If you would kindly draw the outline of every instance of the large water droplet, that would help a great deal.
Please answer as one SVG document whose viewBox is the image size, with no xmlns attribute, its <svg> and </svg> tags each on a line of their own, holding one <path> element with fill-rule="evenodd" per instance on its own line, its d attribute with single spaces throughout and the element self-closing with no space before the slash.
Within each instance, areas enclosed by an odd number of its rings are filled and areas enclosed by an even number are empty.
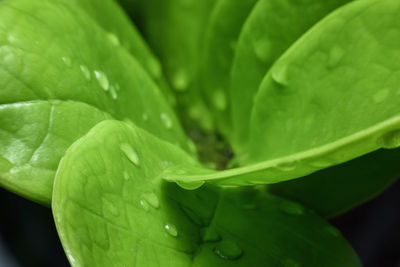
<svg viewBox="0 0 400 267">
<path fill-rule="evenodd" d="M 388 98 L 390 91 L 387 89 L 383 89 L 381 90 L 380 90 L 376 93 L 375 93 L 373 97 L 373 101 L 376 103 L 380 103 L 384 101 L 384 100 Z"/>
<path fill-rule="evenodd" d="M 203 240 L 205 242 L 216 242 L 221 240 L 221 236 L 218 233 L 215 228 L 211 227 L 203 229 L 202 241 Z"/>
<path fill-rule="evenodd" d="M 243 252 L 243 251 L 235 242 L 228 240 L 223 240 L 216 245 L 213 252 L 221 258 L 227 260 L 234 260 L 238 259 L 242 256 Z"/>
<path fill-rule="evenodd" d="M 189 78 L 188 74 L 184 71 L 178 71 L 174 76 L 172 80 L 172 82 L 173 88 L 177 91 L 181 92 L 186 91 L 189 84 Z"/>
<path fill-rule="evenodd" d="M 118 97 L 118 95 L 115 87 L 114 86 L 110 86 L 110 94 L 112 99 L 116 100 Z"/>
<path fill-rule="evenodd" d="M 142 195 L 146 202 L 147 201 L 152 207 L 156 208 L 159 208 L 160 205 L 159 200 L 156 194 L 152 193 L 145 193 Z"/>
<path fill-rule="evenodd" d="M 120 44 L 119 38 L 113 33 L 107 33 L 107 37 L 110 42 L 114 45 L 117 46 L 121 45 Z"/>
<path fill-rule="evenodd" d="M 177 237 L 178 235 L 178 231 L 175 225 L 171 224 L 166 224 L 165 223 L 164 228 L 168 234 L 174 237 Z"/>
<path fill-rule="evenodd" d="M 146 200 L 140 200 L 139 203 L 142 208 L 146 211 L 149 211 L 150 210 L 150 206 Z"/>
<path fill-rule="evenodd" d="M 284 267 L 299 267 L 301 266 L 300 263 L 292 259 L 289 258 L 284 260 L 283 259 L 282 263 Z"/>
<path fill-rule="evenodd" d="M 84 76 L 87 81 L 90 81 L 91 79 L 91 75 L 89 69 L 84 65 L 80 65 L 80 69 Z"/>
<path fill-rule="evenodd" d="M 277 164 L 277 168 L 284 171 L 290 171 L 295 169 L 297 165 L 297 162 L 295 161 L 283 161 L 285 162 L 281 162 Z"/>
<path fill-rule="evenodd" d="M 162 113 L 161 112 L 160 117 L 165 127 L 168 129 L 172 128 L 173 124 L 171 119 L 166 113 Z"/>
<path fill-rule="evenodd" d="M 182 188 L 188 190 L 194 190 L 200 188 L 203 184 L 204 186 L 205 181 L 200 180 L 192 181 L 185 181 L 179 180 L 175 182 Z"/>
<path fill-rule="evenodd" d="M 271 61 L 271 43 L 269 39 L 265 38 L 258 38 L 253 41 L 253 46 L 254 52 L 256 56 L 259 60 L 263 62 L 268 63 Z"/>
<path fill-rule="evenodd" d="M 278 66 L 274 66 L 271 70 L 271 77 L 274 82 L 282 87 L 284 87 L 288 85 L 288 75 L 287 71 L 288 71 L 287 65 L 276 65 Z"/>
<path fill-rule="evenodd" d="M 327 65 L 328 65 L 329 68 L 333 68 L 337 66 L 344 55 L 344 50 L 339 46 L 334 46 L 329 52 Z"/>
<path fill-rule="evenodd" d="M 385 148 L 391 149 L 396 148 L 400 146 L 400 130 L 395 130 L 385 134 L 379 138 L 378 137 L 377 143 L 380 147 Z"/>
<path fill-rule="evenodd" d="M 138 166 L 140 163 L 139 157 L 137 153 L 132 147 L 132 146 L 126 143 L 122 143 L 120 146 L 121 151 L 125 154 L 125 155 L 134 165 Z"/>
<path fill-rule="evenodd" d="M 218 89 L 214 91 L 213 96 L 213 103 L 216 109 L 221 110 L 219 111 L 223 111 L 225 110 L 227 106 L 227 102 L 225 93 L 223 90 L 219 89 Z"/>
<path fill-rule="evenodd" d="M 71 59 L 68 57 L 64 57 L 66 56 L 62 57 L 62 60 L 67 67 L 71 67 L 72 63 Z"/>
<path fill-rule="evenodd" d="M 300 204 L 293 202 L 287 201 L 283 201 L 280 205 L 280 209 L 284 212 L 291 215 L 301 215 L 304 213 L 304 209 Z"/>
<path fill-rule="evenodd" d="M 94 74 L 99 84 L 102 88 L 103 90 L 108 91 L 110 86 L 109 81 L 106 75 L 106 74 L 101 71 L 95 69 Z"/>
</svg>

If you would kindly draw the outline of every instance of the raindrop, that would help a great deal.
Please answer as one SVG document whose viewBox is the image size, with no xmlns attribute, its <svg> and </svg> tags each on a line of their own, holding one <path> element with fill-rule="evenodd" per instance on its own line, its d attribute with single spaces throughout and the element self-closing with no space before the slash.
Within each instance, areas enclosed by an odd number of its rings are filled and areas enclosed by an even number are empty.
<svg viewBox="0 0 400 267">
<path fill-rule="evenodd" d="M 84 65 L 80 65 L 80 69 L 84 76 L 87 81 L 90 81 L 91 79 L 91 75 L 89 69 Z"/>
<path fill-rule="evenodd" d="M 110 94 L 112 99 L 116 100 L 118 97 L 117 91 L 116 90 L 114 86 L 110 86 Z"/>
<path fill-rule="evenodd" d="M 391 149 L 396 148 L 400 146 L 400 130 L 395 130 L 385 134 L 379 138 L 378 137 L 377 143 L 380 147 L 385 148 Z"/>
<path fill-rule="evenodd" d="M 310 166 L 314 168 L 319 168 L 317 169 L 325 168 L 333 164 L 329 159 L 318 158 L 313 160 L 309 163 L 309 167 Z"/>
<path fill-rule="evenodd" d="M 182 188 L 188 190 L 194 190 L 200 188 L 203 184 L 204 186 L 205 181 L 200 180 L 192 181 L 187 181 L 179 180 L 175 182 Z"/>
<path fill-rule="evenodd" d="M 108 39 L 113 45 L 118 46 L 120 45 L 120 42 L 117 36 L 113 33 L 108 33 L 107 36 Z"/>
<path fill-rule="evenodd" d="M 384 89 L 379 91 L 373 96 L 373 101 L 376 103 L 380 103 L 384 101 L 384 100 L 388 98 L 389 94 L 389 90 L 388 89 Z"/>
<path fill-rule="evenodd" d="M 299 263 L 296 261 L 292 259 L 289 258 L 284 260 L 283 259 L 282 263 L 284 267 L 299 267 L 301 266 L 300 263 Z"/>
<path fill-rule="evenodd" d="M 178 235 L 178 231 L 175 225 L 171 224 L 166 224 L 165 223 L 164 228 L 168 234 L 174 237 L 177 237 Z"/>
<path fill-rule="evenodd" d="M 125 171 L 124 170 L 123 176 L 126 181 L 130 179 L 128 178 L 130 178 L 128 173 Z"/>
<path fill-rule="evenodd" d="M 156 60 L 152 58 L 152 59 L 148 61 L 148 68 L 152 76 L 156 78 L 160 78 L 162 74 L 162 68 L 160 63 Z"/>
<path fill-rule="evenodd" d="M 173 123 L 172 122 L 171 118 L 165 113 L 161 113 L 160 116 L 161 119 L 165 127 L 168 129 L 172 128 Z"/>
<path fill-rule="evenodd" d="M 225 110 L 227 106 L 227 102 L 225 93 L 223 90 L 219 89 L 217 90 L 215 90 L 213 94 L 213 103 L 216 109 L 221 110 L 219 111 L 223 111 Z"/>
<path fill-rule="evenodd" d="M 71 67 L 72 63 L 70 58 L 68 57 L 62 57 L 62 60 L 67 67 Z"/>
<path fill-rule="evenodd" d="M 103 90 L 108 91 L 110 86 L 109 81 L 106 75 L 106 74 L 101 71 L 96 70 L 95 69 L 94 74 L 99 84 L 103 89 Z"/>
<path fill-rule="evenodd" d="M 175 90 L 181 92 L 186 91 L 189 84 L 189 78 L 188 74 L 184 71 L 180 70 L 182 71 L 178 71 L 174 76 L 172 80 L 172 84 Z"/>
<path fill-rule="evenodd" d="M 144 200 L 140 200 L 139 202 L 141 207 L 146 211 L 149 211 L 150 207 L 148 203 L 149 202 L 147 202 Z"/>
<path fill-rule="evenodd" d="M 265 38 L 260 38 L 262 39 L 255 39 L 253 42 L 253 46 L 254 52 L 257 58 L 261 61 L 265 63 L 269 63 L 271 60 L 271 52 L 272 48 L 271 47 L 271 43 L 269 39 Z"/>
<path fill-rule="evenodd" d="M 287 201 L 283 201 L 280 206 L 280 209 L 284 212 L 291 215 L 301 215 L 304 213 L 304 209 L 303 208 L 300 204 L 293 202 Z"/>
<path fill-rule="evenodd" d="M 156 194 L 152 193 L 145 193 L 144 192 L 143 197 L 147 203 L 149 203 L 152 207 L 157 208 L 159 208 L 160 205 L 159 200 Z"/>
<path fill-rule="evenodd" d="M 290 171 L 295 169 L 297 165 L 297 162 L 295 161 L 284 161 L 286 162 L 281 162 L 277 164 L 277 168 L 283 171 Z"/>
<path fill-rule="evenodd" d="M 138 166 L 140 162 L 139 159 L 139 157 L 137 153 L 129 144 L 125 143 L 121 144 L 120 147 L 121 150 L 125 155 L 134 165 Z"/>
<path fill-rule="evenodd" d="M 227 260 L 234 260 L 238 259 L 243 255 L 243 251 L 235 242 L 227 240 L 223 240 L 216 245 L 214 249 L 214 253 L 221 258 Z"/>
<path fill-rule="evenodd" d="M 280 65 L 282 66 L 277 65 L 271 69 L 271 77 L 274 82 L 279 85 L 283 87 L 287 86 L 288 84 L 288 78 L 287 74 L 288 68 L 287 70 L 287 65 Z"/>
<path fill-rule="evenodd" d="M 327 65 L 328 65 L 329 68 L 333 68 L 337 66 L 344 55 L 344 51 L 341 47 L 337 46 L 334 46 L 329 52 Z"/>
</svg>

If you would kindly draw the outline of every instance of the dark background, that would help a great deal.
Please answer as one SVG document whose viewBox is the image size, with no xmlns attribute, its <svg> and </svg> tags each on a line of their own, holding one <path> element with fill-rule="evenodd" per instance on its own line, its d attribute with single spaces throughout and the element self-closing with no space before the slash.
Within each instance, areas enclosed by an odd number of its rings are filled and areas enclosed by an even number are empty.
<svg viewBox="0 0 400 267">
<path fill-rule="evenodd" d="M 0 224 L 0 267 L 16 267 L 20 266 L 27 267 L 69 266 L 58 238 L 50 209 L 46 208 L 17 196 L 0 188 L 1 217 Z M 400 179 L 381 195 L 373 200 L 331 221 L 332 224 L 339 228 L 355 249 L 366 267 L 400 267 Z"/>
</svg>

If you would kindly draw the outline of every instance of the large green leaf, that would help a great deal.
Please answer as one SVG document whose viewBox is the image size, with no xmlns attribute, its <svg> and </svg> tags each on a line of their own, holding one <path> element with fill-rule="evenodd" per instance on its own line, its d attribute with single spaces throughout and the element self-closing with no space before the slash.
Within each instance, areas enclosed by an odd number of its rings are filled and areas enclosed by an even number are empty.
<svg viewBox="0 0 400 267">
<path fill-rule="evenodd" d="M 220 131 L 229 138 L 232 134 L 230 111 L 229 83 L 230 71 L 237 40 L 241 29 L 244 22 L 257 0 L 241 0 L 237 1 L 225 0 L 220 0 L 215 5 L 212 12 L 206 29 L 204 49 L 204 55 L 201 63 L 200 76 L 201 89 L 207 100 L 207 102 L 212 110 Z"/>
<path fill-rule="evenodd" d="M 69 260 L 72 266 L 259 266 L 360 266 L 357 257 L 338 231 L 310 211 L 297 204 L 250 189 L 221 189 L 207 185 L 195 191 L 185 191 L 174 184 L 162 181 L 162 172 L 169 166 L 184 163 L 195 165 L 191 157 L 177 147 L 160 140 L 140 129 L 122 122 L 106 121 L 97 125 L 85 136 L 71 146 L 62 160 L 55 181 L 52 207 L 58 231 Z"/>
<path fill-rule="evenodd" d="M 47 0 L 33 1 L 25 0 L 1 1 L 0 8 L 0 100 L 2 137 L 0 179 L 2 185 L 25 196 L 41 202 L 48 202 L 51 197 L 51 178 L 56 167 L 54 160 L 61 157 L 65 148 L 102 119 L 112 117 L 116 119 L 132 121 L 141 127 L 168 141 L 188 148 L 188 143 L 178 121 L 156 86 L 138 62 L 124 49 L 109 38 L 109 34 L 96 24 L 94 20 L 73 4 Z M 54 120 L 48 116 L 54 105 L 54 100 L 65 102 L 75 102 L 63 104 Z M 49 133 L 63 138 L 59 145 L 54 142 L 40 144 Z M 45 128 L 50 124 L 62 124 L 65 120 L 65 125 L 52 130 Z M 36 154 L 37 158 L 31 158 L 37 148 L 47 153 Z M 40 161 L 40 165 L 33 165 L 32 160 Z M 12 113 L 13 120 L 9 119 Z M 50 170 L 45 169 L 51 165 Z"/>
<path fill-rule="evenodd" d="M 271 0 L 262 0 L 258 1 L 243 27 L 238 42 L 232 69 L 230 93 L 233 108 L 232 113 L 234 132 L 235 138 L 232 144 L 239 155 L 246 151 L 249 136 L 250 118 L 253 105 L 253 100 L 257 92 L 263 77 L 271 66 L 281 54 L 301 36 L 304 32 L 334 9 L 349 1 L 350 0 L 307 0 L 293 1 Z M 268 115 L 274 116 L 276 111 Z"/>
</svg>

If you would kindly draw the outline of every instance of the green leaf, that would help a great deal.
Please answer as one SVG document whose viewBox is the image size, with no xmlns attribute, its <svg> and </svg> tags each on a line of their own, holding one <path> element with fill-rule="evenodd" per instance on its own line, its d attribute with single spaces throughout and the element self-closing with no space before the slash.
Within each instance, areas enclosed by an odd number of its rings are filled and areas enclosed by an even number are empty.
<svg viewBox="0 0 400 267">
<path fill-rule="evenodd" d="M 220 131 L 229 138 L 232 134 L 232 125 L 230 114 L 229 79 L 231 66 L 238 37 L 241 29 L 244 22 L 257 0 L 242 0 L 238 1 L 224 0 L 220 0 L 215 5 L 211 14 L 206 30 L 204 48 L 204 55 L 201 63 L 200 76 L 201 89 L 206 98 L 207 102 L 212 110 Z"/>
<path fill-rule="evenodd" d="M 400 166 L 399 161 L 400 153 L 400 149 L 392 150 L 379 150 L 345 163 L 322 170 L 302 178 L 286 182 L 270 185 L 267 187 L 269 192 L 300 202 L 315 211 L 320 215 L 326 217 L 334 217 L 362 203 L 375 197 L 395 181 L 400 175 Z"/>
<path fill-rule="evenodd" d="M 292 1 L 270 0 L 259 0 L 244 25 L 237 44 L 235 57 L 233 61 L 230 92 L 233 109 L 232 110 L 233 125 L 235 138 L 232 144 L 234 148 L 239 156 L 248 150 L 247 146 L 249 139 L 250 118 L 253 106 L 253 100 L 256 95 L 262 79 L 271 66 L 281 55 L 292 44 L 305 32 L 313 25 L 336 8 L 350 0 L 308 0 Z M 277 113 L 275 112 L 268 115 Z"/>
<path fill-rule="evenodd" d="M 167 167 L 185 162 L 191 165 L 196 165 L 192 158 L 177 147 L 167 143 L 138 128 L 122 122 L 104 121 L 97 125 L 85 136 L 71 146 L 60 164 L 54 186 L 53 211 L 58 231 L 69 260 L 72 266 L 257 266 L 261 265 L 284 266 L 361 266 L 356 255 L 337 230 L 310 211 L 297 204 L 252 189 L 222 189 L 207 185 L 195 191 L 186 191 L 161 179 L 163 172 Z"/>
<path fill-rule="evenodd" d="M 38 1 L 17 0 L 0 3 L 0 113 L 1 144 L 0 155 L 8 167 L 0 175 L 1 185 L 36 201 L 48 203 L 51 198 L 51 179 L 57 166 L 55 160 L 60 158 L 67 147 L 102 119 L 111 118 L 130 121 L 164 139 L 188 149 L 188 142 L 176 117 L 156 86 L 138 62 L 124 49 L 111 40 L 106 32 L 96 24 L 94 20 L 76 6 L 58 1 L 42 0 Z M 53 133 L 48 128 L 49 123 L 61 124 L 65 121 L 65 126 L 53 130 L 55 135 L 62 136 L 61 140 L 41 144 L 46 136 Z M 62 104 L 57 117 L 49 119 L 49 114 L 56 100 L 68 103 Z M 47 152 L 36 155 L 40 158 L 31 158 L 35 150 L 39 148 Z M 14 167 L 9 169 L 8 161 Z M 37 166 L 31 160 L 39 162 Z M 12 115 L 14 120 L 8 118 Z"/>
</svg>

